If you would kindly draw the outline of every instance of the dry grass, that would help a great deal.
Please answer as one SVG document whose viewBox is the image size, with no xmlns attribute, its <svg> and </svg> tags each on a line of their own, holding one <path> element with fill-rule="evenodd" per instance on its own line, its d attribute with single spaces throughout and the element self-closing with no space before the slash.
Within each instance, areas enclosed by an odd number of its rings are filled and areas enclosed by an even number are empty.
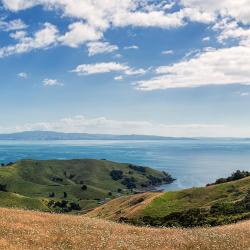
<svg viewBox="0 0 250 250">
<path fill-rule="evenodd" d="M 147 206 L 156 198 L 163 195 L 163 193 L 150 192 L 146 192 L 148 193 L 136 194 L 137 195 L 124 196 L 114 199 L 103 205 L 96 208 L 89 212 L 88 213 L 88 217 L 99 218 L 109 219 L 110 220 L 117 221 L 120 217 L 133 218 Z"/>
<path fill-rule="evenodd" d="M 203 249 L 211 250 L 216 249 L 221 250 L 228 249 L 237 250 L 250 249 L 250 221 L 243 222 L 238 224 L 215 228 L 203 229 L 164 229 L 142 228 L 126 225 L 122 225 L 97 219 L 88 218 L 84 216 L 62 215 L 49 214 L 36 212 L 6 209 L 0 209 L 0 249 L 6 249 L 10 250 L 15 249 L 21 250 L 30 249 L 49 249 L 53 250 L 62 249 L 67 249 L 96 250 L 101 249 L 114 250 L 119 249 L 123 250 L 127 249 L 132 250 L 138 249 L 143 250 L 154 249 L 152 250 L 173 249 L 179 250 L 184 249 Z"/>
</svg>

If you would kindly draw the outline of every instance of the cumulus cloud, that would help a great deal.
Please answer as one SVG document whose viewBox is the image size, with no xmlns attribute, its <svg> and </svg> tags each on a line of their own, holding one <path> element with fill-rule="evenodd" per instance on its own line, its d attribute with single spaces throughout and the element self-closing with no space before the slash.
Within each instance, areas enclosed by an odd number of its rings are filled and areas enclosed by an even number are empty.
<svg viewBox="0 0 250 250">
<path fill-rule="evenodd" d="M 116 1 L 118 0 L 93 1 L 71 0 L 72 1 L 58 0 L 1 0 L 5 8 L 15 12 L 39 5 L 43 6 L 47 10 L 59 10 L 63 17 L 70 17 L 74 20 L 78 20 L 70 24 L 66 33 L 58 37 L 57 40 L 60 43 L 74 48 L 88 42 L 100 40 L 103 36 L 105 31 L 112 27 L 124 27 L 128 26 L 143 27 L 157 27 L 166 29 L 179 27 L 184 25 L 189 22 L 214 23 L 219 19 L 232 18 L 238 21 L 246 24 L 250 24 L 250 7 L 249 0 L 239 0 L 235 1 L 229 0 L 223 0 L 219 1 L 215 0 L 208 1 L 198 0 L 162 1 L 148 1 L 128 0 Z M 19 19 L 11 25 L 18 27 L 23 25 Z M 106 44 L 106 51 L 114 50 L 116 48 L 111 45 Z M 172 10 L 174 5 L 179 5 L 176 11 Z M 129 46 L 130 49 L 136 49 L 136 46 Z M 8 48 L 6 54 L 9 54 L 8 50 L 13 50 L 13 48 Z"/>
<path fill-rule="evenodd" d="M 250 4 L 249 0 L 239 0 L 235 1 L 229 0 L 219 0 L 221 1 L 213 0 L 208 1 L 200 0 L 181 0 L 182 5 L 186 7 L 187 8 L 194 8 L 206 13 L 212 13 L 223 16 L 223 17 L 228 16 L 229 16 L 237 20 L 246 24 L 250 24 Z"/>
<path fill-rule="evenodd" d="M 3 30 L 7 32 L 11 31 L 22 30 L 27 28 L 28 26 L 20 19 L 16 19 L 9 21 L 4 20 L 6 19 L 0 19 L 0 30 Z"/>
<path fill-rule="evenodd" d="M 87 64 L 78 65 L 72 72 L 76 73 L 79 75 L 88 75 L 105 73 L 116 72 L 121 72 L 125 74 L 126 75 L 140 75 L 145 74 L 146 71 L 143 69 L 135 69 L 131 68 L 128 66 L 127 65 L 114 62 L 104 62 L 106 63 Z"/>
<path fill-rule="evenodd" d="M 42 29 L 36 32 L 33 37 L 26 36 L 26 33 L 15 33 L 14 37 L 19 40 L 17 44 L 4 47 L 0 48 L 0 58 L 14 54 L 19 54 L 23 53 L 28 52 L 34 49 L 43 49 L 53 45 L 57 42 L 57 38 L 58 32 L 57 28 L 53 25 L 49 23 L 45 23 Z"/>
<path fill-rule="evenodd" d="M 196 87 L 208 85 L 214 85 L 237 84 L 250 85 L 250 74 L 249 70 L 250 60 L 250 47 L 244 46 L 235 46 L 235 47 L 219 49 L 214 49 L 203 52 L 190 59 L 168 66 L 163 66 L 156 69 L 157 76 L 151 79 L 137 82 L 137 88 L 143 90 L 165 89 L 170 88 L 192 87 Z"/>
<path fill-rule="evenodd" d="M 63 86 L 63 84 L 56 79 L 49 79 L 47 78 L 43 80 L 43 86 L 49 86 L 47 87 L 54 86 Z"/>
<path fill-rule="evenodd" d="M 110 44 L 111 43 L 105 42 L 97 41 L 99 42 L 91 42 L 87 44 L 88 51 L 88 55 L 91 56 L 98 54 L 109 53 L 111 53 L 118 50 L 119 49 L 118 46 Z"/>
<path fill-rule="evenodd" d="M 147 121 L 123 121 L 111 119 L 104 117 L 89 118 L 84 116 L 79 115 L 79 116 L 64 118 L 60 120 L 52 122 L 47 122 L 31 123 L 17 126 L 10 128 L 0 128 L 0 132 L 11 132 L 33 130 L 39 130 L 69 132 L 97 133 L 116 134 L 132 134 L 151 135 L 174 136 L 228 136 L 241 135 L 244 133 L 238 129 L 220 124 L 177 124 L 179 125 L 174 124 L 154 123 Z M 249 129 L 242 130 L 245 134 L 250 135 Z"/>
<path fill-rule="evenodd" d="M 69 31 L 65 33 L 66 34 L 57 39 L 63 44 L 74 48 L 78 47 L 80 45 L 85 43 L 89 41 L 95 41 L 100 39 L 101 37 L 102 39 L 102 32 L 87 24 L 82 22 L 76 22 L 69 25 Z"/>
<path fill-rule="evenodd" d="M 12 11 L 17 11 L 32 7 L 36 5 L 42 5 L 50 9 L 61 9 L 64 15 L 85 20 L 91 26 L 100 28 L 103 30 L 107 29 L 110 25 L 119 26 L 127 26 L 129 25 L 147 27 L 156 26 L 166 28 L 177 27 L 183 24 L 183 16 L 175 13 L 174 14 L 165 12 L 172 6 L 165 4 L 154 4 L 149 1 L 126 0 L 120 1 L 115 0 L 101 1 L 93 1 L 71 0 L 73 1 L 57 0 L 2 0 L 5 7 Z"/>
</svg>

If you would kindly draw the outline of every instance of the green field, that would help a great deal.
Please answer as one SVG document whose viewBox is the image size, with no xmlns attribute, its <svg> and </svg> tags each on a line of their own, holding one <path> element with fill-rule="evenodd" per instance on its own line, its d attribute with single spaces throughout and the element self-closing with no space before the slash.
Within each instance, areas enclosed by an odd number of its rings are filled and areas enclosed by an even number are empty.
<svg viewBox="0 0 250 250">
<path fill-rule="evenodd" d="M 131 193 L 131 189 L 135 190 L 139 189 L 143 186 L 150 186 L 152 183 L 152 178 L 164 183 L 167 179 L 166 174 L 149 168 L 130 169 L 135 165 L 117 163 L 104 160 L 80 159 L 78 160 L 49 160 L 45 161 L 27 160 L 19 161 L 10 166 L 5 166 L 0 168 L 0 185 L 6 185 L 7 192 L 0 191 L 0 206 L 5 207 L 13 207 L 45 211 L 49 211 L 68 212 L 68 210 L 85 210 L 96 206 L 110 199 L 126 194 Z M 122 177 L 115 181 L 110 175 L 111 171 L 122 173 Z M 67 209 L 71 206 L 71 202 L 74 209 Z M 61 204 L 62 201 L 66 201 L 67 204 Z M 75 209 L 76 205 L 81 207 Z M 133 186 L 130 189 L 131 182 Z"/>
</svg>

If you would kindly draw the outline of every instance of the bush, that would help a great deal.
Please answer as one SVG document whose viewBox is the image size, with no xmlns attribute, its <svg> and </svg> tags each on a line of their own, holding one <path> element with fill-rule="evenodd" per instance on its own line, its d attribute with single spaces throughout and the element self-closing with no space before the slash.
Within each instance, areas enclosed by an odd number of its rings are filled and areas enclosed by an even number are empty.
<svg viewBox="0 0 250 250">
<path fill-rule="evenodd" d="M 246 171 L 242 171 L 238 170 L 237 171 L 233 173 L 227 178 L 221 178 L 217 179 L 214 183 L 207 184 L 207 186 L 215 185 L 219 184 L 233 181 L 245 178 L 250 176 L 250 172 Z"/>
<path fill-rule="evenodd" d="M 70 202 L 70 204 L 67 200 L 57 201 L 52 200 L 50 201 L 49 201 L 48 205 L 49 207 L 54 209 L 57 212 L 71 212 L 73 210 L 81 210 L 81 208 L 79 204 L 74 202 Z"/>
<path fill-rule="evenodd" d="M 84 191 L 87 190 L 87 185 L 82 185 L 81 189 Z"/>
<path fill-rule="evenodd" d="M 122 181 L 121 183 L 129 189 L 131 189 L 136 188 L 135 179 L 134 177 L 128 178 L 130 177 L 125 177 Z"/>
<path fill-rule="evenodd" d="M 131 164 L 129 164 L 128 167 L 133 170 L 144 173 L 146 172 L 146 168 L 144 167 Z"/>
<path fill-rule="evenodd" d="M 123 177 L 123 171 L 119 170 L 112 170 L 110 173 L 111 178 L 116 181 L 122 179 Z"/>
</svg>

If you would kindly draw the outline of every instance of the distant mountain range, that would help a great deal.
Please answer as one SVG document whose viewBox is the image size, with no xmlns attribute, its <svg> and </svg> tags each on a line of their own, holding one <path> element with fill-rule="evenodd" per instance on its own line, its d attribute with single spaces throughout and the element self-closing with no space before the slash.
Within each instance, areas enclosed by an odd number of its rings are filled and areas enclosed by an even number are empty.
<svg viewBox="0 0 250 250">
<path fill-rule="evenodd" d="M 21 132 L 6 134 L 0 134 L 0 140 L 156 140 L 177 139 L 184 139 L 182 138 L 176 138 L 159 136 L 147 135 L 121 135 L 103 134 L 99 134 L 77 133 L 67 133 L 48 131 L 24 131 L 26 132 Z"/>
</svg>

